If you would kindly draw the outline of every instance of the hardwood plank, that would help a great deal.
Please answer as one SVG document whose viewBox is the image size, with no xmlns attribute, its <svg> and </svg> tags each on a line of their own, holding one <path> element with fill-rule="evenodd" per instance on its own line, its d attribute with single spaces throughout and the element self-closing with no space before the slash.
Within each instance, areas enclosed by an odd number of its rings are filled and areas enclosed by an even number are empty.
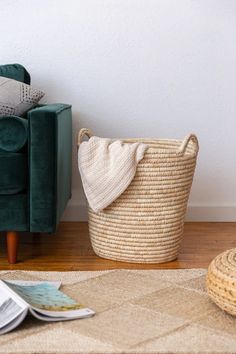
<svg viewBox="0 0 236 354">
<path fill-rule="evenodd" d="M 0 239 L 0 270 L 18 269 L 25 270 L 63 271 L 78 270 L 101 270 L 122 268 L 125 269 L 167 269 L 190 268 L 206 268 L 211 260 L 218 254 L 223 251 L 230 248 L 236 247 L 236 223 L 198 223 L 190 222 L 185 224 L 185 230 L 180 252 L 178 259 L 172 262 L 160 264 L 136 264 L 112 261 L 100 258 L 94 254 L 89 239 L 88 227 L 87 223 L 75 222 L 62 222 L 59 226 L 57 233 L 55 235 L 45 234 L 25 234 L 21 236 L 21 241 L 19 251 L 19 260 L 17 264 L 13 265 L 9 265 L 7 261 L 6 244 L 4 234 Z"/>
</svg>

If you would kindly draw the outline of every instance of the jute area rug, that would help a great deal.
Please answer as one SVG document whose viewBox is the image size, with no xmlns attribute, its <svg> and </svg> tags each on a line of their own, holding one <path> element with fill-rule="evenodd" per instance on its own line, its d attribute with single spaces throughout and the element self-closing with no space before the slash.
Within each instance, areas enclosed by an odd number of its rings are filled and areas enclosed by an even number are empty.
<svg viewBox="0 0 236 354">
<path fill-rule="evenodd" d="M 208 299 L 205 288 L 205 270 L 190 270 L 118 270 L 98 272 L 34 272 L 18 271 L 0 272 L 0 277 L 4 279 L 47 280 L 61 280 L 63 284 L 62 290 L 89 307 L 95 310 L 97 314 L 94 318 L 58 323 L 45 323 L 29 317 L 25 321 L 20 327 L 13 332 L 0 337 L 0 353 L 8 354 L 27 353 L 67 354 L 72 353 L 110 353 L 170 353 L 174 354 L 193 353 L 236 353 L 236 319 L 220 310 Z"/>
</svg>

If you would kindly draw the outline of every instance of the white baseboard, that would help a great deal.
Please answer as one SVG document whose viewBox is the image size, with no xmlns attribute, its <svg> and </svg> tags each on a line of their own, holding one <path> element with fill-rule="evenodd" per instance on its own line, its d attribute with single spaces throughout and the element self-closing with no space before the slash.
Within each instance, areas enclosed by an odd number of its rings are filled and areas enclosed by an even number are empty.
<svg viewBox="0 0 236 354">
<path fill-rule="evenodd" d="M 236 206 L 191 206 L 191 204 L 188 208 L 186 218 L 187 221 L 194 221 L 223 222 L 236 222 Z M 64 221 L 87 221 L 88 217 L 87 216 L 87 206 L 83 204 L 73 205 L 69 204 L 64 213 L 62 219 Z"/>
<path fill-rule="evenodd" d="M 187 210 L 186 220 L 189 221 L 199 221 L 218 222 L 236 222 L 236 206 L 189 206 Z"/>
<path fill-rule="evenodd" d="M 73 204 L 69 204 L 66 209 L 62 217 L 62 221 L 87 221 L 88 219 L 88 217 L 87 206 L 83 204 L 79 204 L 77 205 Z"/>
</svg>

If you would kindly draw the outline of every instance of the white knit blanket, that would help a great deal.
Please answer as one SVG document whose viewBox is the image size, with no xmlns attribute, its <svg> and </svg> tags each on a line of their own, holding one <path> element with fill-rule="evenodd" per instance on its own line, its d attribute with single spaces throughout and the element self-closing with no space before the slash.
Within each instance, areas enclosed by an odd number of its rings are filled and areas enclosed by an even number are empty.
<svg viewBox="0 0 236 354">
<path fill-rule="evenodd" d="M 131 182 L 135 174 L 138 162 L 143 158 L 148 145 L 141 143 L 124 143 L 119 140 L 114 141 L 114 140 L 93 136 L 87 141 L 81 142 L 78 153 L 78 164 L 85 194 L 89 204 L 93 211 L 98 212 L 102 210 L 108 206 L 120 196 L 124 192 Z"/>
</svg>

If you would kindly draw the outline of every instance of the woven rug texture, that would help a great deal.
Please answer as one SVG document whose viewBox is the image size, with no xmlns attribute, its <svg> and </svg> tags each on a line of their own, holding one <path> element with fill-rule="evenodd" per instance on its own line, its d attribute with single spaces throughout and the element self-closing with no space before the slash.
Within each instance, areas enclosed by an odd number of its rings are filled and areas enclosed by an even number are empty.
<svg viewBox="0 0 236 354">
<path fill-rule="evenodd" d="M 191 269 L 189 270 L 122 270 L 100 271 L 63 272 L 0 271 L 0 279 L 47 280 L 60 280 L 63 284 L 61 288 L 64 292 L 85 305 L 95 310 L 97 314 L 93 318 L 57 323 L 44 323 L 29 316 L 15 331 L 0 337 L 0 353 L 9 354 L 28 353 L 54 354 L 97 353 L 119 354 L 123 353 L 190 354 L 236 353 L 236 319 L 222 311 L 207 297 L 205 286 L 206 269 Z"/>
</svg>

